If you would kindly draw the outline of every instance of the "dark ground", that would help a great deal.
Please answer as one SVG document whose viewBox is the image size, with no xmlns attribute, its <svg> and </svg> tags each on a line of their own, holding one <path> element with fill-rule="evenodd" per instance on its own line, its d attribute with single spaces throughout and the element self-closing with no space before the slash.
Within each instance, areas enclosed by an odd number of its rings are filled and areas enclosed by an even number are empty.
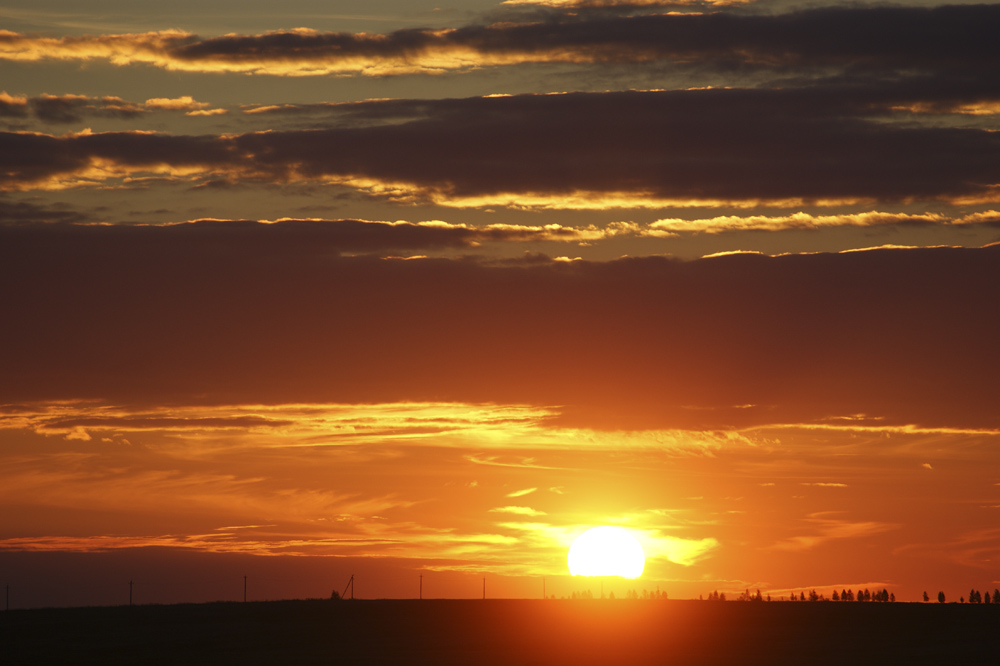
<svg viewBox="0 0 1000 666">
<path fill-rule="evenodd" d="M 745 602 L 589 600 L 363 600 L 345 601 L 304 600 L 292 601 L 24 610 L 0 612 L 0 664 L 435 664 L 613 664 L 618 665 L 645 664 L 1000 664 L 1000 605 L 827 602 Z"/>
</svg>

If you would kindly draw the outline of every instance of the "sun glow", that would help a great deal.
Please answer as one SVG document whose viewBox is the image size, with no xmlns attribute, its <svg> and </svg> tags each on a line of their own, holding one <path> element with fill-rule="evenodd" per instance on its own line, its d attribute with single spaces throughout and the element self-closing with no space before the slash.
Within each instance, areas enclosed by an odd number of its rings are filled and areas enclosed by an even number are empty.
<svg viewBox="0 0 1000 666">
<path fill-rule="evenodd" d="M 568 566 L 572 576 L 617 576 L 625 578 L 638 578 L 644 569 L 645 557 L 641 544 L 627 531 L 617 527 L 602 526 L 589 529 L 578 537 L 571 546 L 568 553 Z"/>
</svg>

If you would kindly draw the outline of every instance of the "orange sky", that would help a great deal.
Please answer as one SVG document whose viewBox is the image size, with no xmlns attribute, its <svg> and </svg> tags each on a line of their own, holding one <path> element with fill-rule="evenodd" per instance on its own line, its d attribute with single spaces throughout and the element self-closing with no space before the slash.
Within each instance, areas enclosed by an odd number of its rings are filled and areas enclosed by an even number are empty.
<svg viewBox="0 0 1000 666">
<path fill-rule="evenodd" d="M 661 590 L 676 598 L 758 589 L 777 598 L 805 590 L 887 589 L 903 601 L 1000 587 L 998 415 L 1000 236 L 996 7 L 831 5 L 803 11 L 773 3 L 456 2 L 446 7 L 346 4 L 336 16 L 306 0 L 291 0 L 282 17 L 252 1 L 228 22 L 194 2 L 153 14 L 116 0 L 92 12 L 55 1 L 8 3 L 0 48 L 0 357 L 0 583 L 10 586 L 12 607 L 124 603 L 132 579 L 141 603 L 241 599 L 246 574 L 251 599 L 327 596 L 355 574 L 360 597 L 415 597 L 459 597 L 506 597 L 565 596 L 603 584 L 568 576 L 566 549 L 588 526 L 617 525 L 633 531 L 648 555 L 642 579 L 602 581 L 606 591 Z"/>
</svg>

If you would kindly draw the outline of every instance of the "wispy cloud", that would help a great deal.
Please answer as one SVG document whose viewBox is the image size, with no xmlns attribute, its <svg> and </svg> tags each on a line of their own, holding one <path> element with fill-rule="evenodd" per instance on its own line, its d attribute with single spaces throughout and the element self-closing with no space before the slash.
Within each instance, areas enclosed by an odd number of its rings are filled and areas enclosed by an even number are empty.
<svg viewBox="0 0 1000 666">
<path fill-rule="evenodd" d="M 490 509 L 491 512 L 506 513 L 535 517 L 538 516 L 546 515 L 546 512 L 533 509 L 534 508 L 519 506 L 504 506 Z"/>
<path fill-rule="evenodd" d="M 835 517 L 833 513 L 827 512 L 811 514 L 805 521 L 814 528 L 811 534 L 791 537 L 778 542 L 770 547 L 775 550 L 796 551 L 813 549 L 831 540 L 861 538 L 900 528 L 897 524 L 874 521 L 852 521 L 842 518 Z"/>
</svg>

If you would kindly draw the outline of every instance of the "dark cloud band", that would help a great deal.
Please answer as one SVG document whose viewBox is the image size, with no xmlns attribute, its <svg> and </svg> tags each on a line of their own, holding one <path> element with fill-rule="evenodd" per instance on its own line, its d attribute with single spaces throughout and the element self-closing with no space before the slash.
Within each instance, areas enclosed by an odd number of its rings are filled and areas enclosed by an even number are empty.
<svg viewBox="0 0 1000 666">
<path fill-rule="evenodd" d="M 118 175 L 157 172 L 187 179 L 227 177 L 267 182 L 315 181 L 345 184 L 412 200 L 489 206 L 508 195 L 539 195 L 555 202 L 576 193 L 623 193 L 635 200 L 769 201 L 995 199 L 1000 177 L 1000 134 L 976 129 L 909 126 L 875 121 L 856 115 L 860 101 L 844 101 L 838 114 L 820 104 L 829 95 L 798 91 L 705 90 L 670 92 L 585 93 L 350 105 L 347 114 L 411 115 L 407 122 L 352 127 L 350 121 L 316 130 L 259 132 L 230 136 L 178 136 L 133 132 L 55 136 L 0 132 L 0 188 L 27 189 Z"/>
<path fill-rule="evenodd" d="M 655 60 L 681 62 L 693 59 L 728 67 L 736 65 L 765 68 L 823 67 L 921 70 L 951 68 L 995 70 L 998 54 L 995 36 L 1000 30 L 1000 8 L 994 5 L 927 7 L 834 7 L 775 14 L 759 14 L 743 11 L 718 11 L 685 14 L 653 13 L 625 16 L 599 8 L 549 9 L 531 21 L 507 21 L 449 29 L 406 29 L 387 34 L 323 33 L 307 30 L 284 31 L 255 35 L 228 35 L 208 38 L 172 31 L 142 34 L 65 38 L 40 38 L 0 31 L 0 57 L 22 59 L 108 59 L 117 63 L 142 62 L 169 68 L 202 71 L 242 71 L 277 74 L 367 73 L 377 75 L 421 71 L 429 72 L 525 62 L 645 62 Z"/>
<path fill-rule="evenodd" d="M 468 260 L 390 260 L 315 251 L 315 232 L 304 225 L 261 229 L 244 224 L 225 231 L 192 224 L 164 234 L 158 229 L 38 226 L 0 227 L 0 292 L 7 322 L 0 357 L 4 372 L 0 401 L 103 399 L 132 404 L 175 402 L 364 402 L 437 400 L 562 405 L 566 422 L 603 427 L 703 427 L 806 422 L 862 413 L 890 424 L 1000 428 L 992 395 L 1000 359 L 995 342 L 1000 334 L 992 285 L 1000 284 L 1000 248 L 884 250 L 771 258 L 741 255 L 682 262 L 652 258 L 599 263 L 549 262 L 488 266 Z"/>
</svg>

